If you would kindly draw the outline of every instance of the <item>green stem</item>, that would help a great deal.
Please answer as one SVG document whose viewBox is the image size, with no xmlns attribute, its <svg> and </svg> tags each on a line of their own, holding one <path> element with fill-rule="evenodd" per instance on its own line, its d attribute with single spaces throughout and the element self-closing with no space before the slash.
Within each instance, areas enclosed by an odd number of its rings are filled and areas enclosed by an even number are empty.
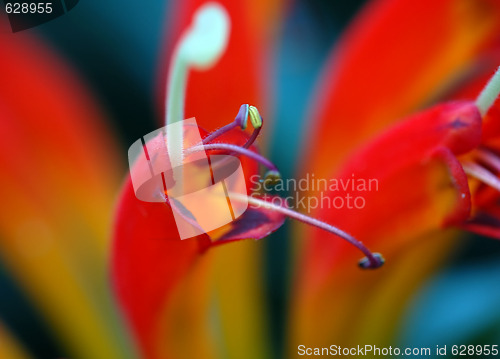
<svg viewBox="0 0 500 359">
<path fill-rule="evenodd" d="M 483 89 L 479 95 L 476 100 L 476 104 L 479 110 L 482 117 L 484 117 L 491 107 L 497 98 L 500 93 L 500 66 L 495 73 Z"/>
</svg>

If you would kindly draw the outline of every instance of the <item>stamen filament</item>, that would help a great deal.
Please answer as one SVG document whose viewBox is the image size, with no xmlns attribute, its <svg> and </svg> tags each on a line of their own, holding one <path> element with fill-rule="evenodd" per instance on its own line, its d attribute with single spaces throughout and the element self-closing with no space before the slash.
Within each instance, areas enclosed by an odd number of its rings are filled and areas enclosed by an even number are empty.
<svg viewBox="0 0 500 359">
<path fill-rule="evenodd" d="M 252 134 L 245 144 L 241 147 L 248 148 L 254 143 L 258 136 L 260 132 L 262 127 L 258 127 L 253 130 Z"/>
<path fill-rule="evenodd" d="M 270 161 L 266 158 L 260 155 L 245 148 L 236 145 L 224 143 L 216 143 L 214 144 L 209 144 L 198 146 L 193 146 L 186 150 L 186 155 L 197 152 L 208 150 L 225 150 L 237 153 L 243 155 L 256 161 L 260 163 L 270 169 L 270 170 L 279 172 L 278 168 Z"/>
<path fill-rule="evenodd" d="M 203 139 L 198 145 L 205 144 L 207 144 L 238 126 L 236 122 L 234 122 L 224 126 L 213 132 L 208 136 Z M 261 128 L 261 127 L 254 129 L 251 135 L 248 139 L 245 144 L 242 145 L 243 148 L 248 148 L 254 143 L 260 132 Z"/>
<path fill-rule="evenodd" d="M 485 86 L 476 100 L 476 104 L 479 110 L 482 117 L 484 117 L 491 107 L 497 98 L 500 93 L 500 66 L 495 73 Z"/>
<path fill-rule="evenodd" d="M 211 133 L 206 137 L 199 143 L 196 145 L 206 144 L 210 142 L 224 134 L 237 127 L 238 125 L 236 121 L 222 127 Z"/>
<path fill-rule="evenodd" d="M 258 136 L 263 125 L 263 120 L 258 110 L 255 106 L 249 106 L 248 112 L 250 120 L 254 129 L 251 136 L 248 140 L 243 146 L 243 147 L 248 148 L 251 146 Z"/>
<path fill-rule="evenodd" d="M 476 152 L 477 159 L 493 169 L 498 172 L 500 172 L 500 158 L 495 154 L 488 150 L 482 149 L 477 149 Z"/>
<path fill-rule="evenodd" d="M 471 162 L 467 162 L 462 164 L 465 173 L 492 187 L 499 191 L 500 191 L 500 179 L 494 174 L 485 168 L 475 163 Z"/>
<path fill-rule="evenodd" d="M 356 247 L 367 257 L 358 262 L 360 266 L 365 269 L 373 269 L 381 267 L 384 263 L 383 257 L 378 253 L 373 253 L 362 243 L 349 234 L 329 224 L 303 214 L 296 212 L 289 208 L 250 196 L 245 196 L 238 193 L 231 193 L 231 198 L 233 198 L 248 202 L 253 205 L 276 211 L 289 217 L 332 233 L 340 237 Z"/>
<path fill-rule="evenodd" d="M 250 114 L 250 118 L 251 122 L 254 129 L 251 135 L 247 141 L 242 147 L 249 148 L 254 142 L 258 136 L 262 127 L 263 121 L 256 107 L 245 104 L 241 106 L 239 111 L 234 121 L 231 123 L 220 128 L 212 133 L 206 137 L 199 143 L 196 145 L 206 144 L 212 141 L 228 132 L 238 126 L 240 126 L 243 130 L 246 129 L 248 118 Z"/>
<path fill-rule="evenodd" d="M 212 141 L 228 132 L 238 126 L 236 122 L 237 121 L 235 121 L 216 130 L 206 137 L 199 143 L 196 145 L 206 144 L 210 143 Z M 243 148 L 248 148 L 254 143 L 260 132 L 261 128 L 261 127 L 254 129 L 251 135 L 248 139 L 245 144 L 242 145 Z"/>
</svg>

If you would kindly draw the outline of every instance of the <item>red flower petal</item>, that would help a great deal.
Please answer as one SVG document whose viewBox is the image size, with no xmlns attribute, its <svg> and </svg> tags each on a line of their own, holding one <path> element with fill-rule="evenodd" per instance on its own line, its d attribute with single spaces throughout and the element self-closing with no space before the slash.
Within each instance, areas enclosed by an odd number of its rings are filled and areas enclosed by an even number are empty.
<svg viewBox="0 0 500 359">
<path fill-rule="evenodd" d="M 315 99 L 311 117 L 316 122 L 311 125 L 312 130 L 306 153 L 303 158 L 305 169 L 322 177 L 327 175 L 326 171 L 339 165 L 342 159 L 363 142 L 392 123 L 418 109 L 433 102 L 443 87 L 456 79 L 460 72 L 464 72 L 469 64 L 496 43 L 500 29 L 500 3 L 488 0 L 469 1 L 465 0 L 419 1 L 379 0 L 371 2 L 351 25 L 330 57 L 326 73 L 322 77 L 322 84 Z"/>
<path fill-rule="evenodd" d="M 373 250 L 383 253 L 388 267 L 397 262 L 399 253 L 411 242 L 424 237 L 445 226 L 452 224 L 461 224 L 470 216 L 471 202 L 467 178 L 456 156 L 468 152 L 481 142 L 481 117 L 473 102 L 454 102 L 439 105 L 405 119 L 357 151 L 342 168 L 336 179 L 356 181 L 356 186 L 317 194 L 322 202 L 325 196 L 333 204 L 337 197 L 345 199 L 348 194 L 352 197 L 350 207 L 346 202 L 339 208 L 325 206 L 316 213 L 319 217 L 353 235 Z M 349 281 L 365 282 L 366 273 L 362 273 L 352 264 L 360 257 L 357 252 L 341 241 L 330 240 L 317 230 L 307 230 L 308 245 L 301 266 L 300 277 L 296 291 L 297 299 L 296 314 L 301 322 L 295 324 L 297 336 L 302 340 L 312 340 L 314 346 L 325 346 L 327 339 L 322 336 L 312 337 L 311 323 L 320 321 L 323 316 L 332 317 L 348 296 L 339 295 L 335 289 Z M 321 332 L 338 333 L 334 323 L 323 322 Z M 326 300 L 337 308 L 326 309 L 328 313 L 319 313 L 312 308 L 321 307 Z M 359 312 L 351 305 L 348 315 L 357 316 Z M 361 179 L 363 185 L 359 188 L 357 179 Z M 347 286 L 355 291 L 355 284 Z"/>
</svg>

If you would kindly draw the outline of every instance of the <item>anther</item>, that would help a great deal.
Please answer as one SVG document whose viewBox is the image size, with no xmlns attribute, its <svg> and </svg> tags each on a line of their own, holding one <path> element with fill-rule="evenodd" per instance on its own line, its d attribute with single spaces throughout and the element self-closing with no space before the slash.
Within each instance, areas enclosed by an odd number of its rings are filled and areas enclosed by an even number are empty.
<svg viewBox="0 0 500 359">
<path fill-rule="evenodd" d="M 256 129 L 260 128 L 261 127 L 263 122 L 258 110 L 255 106 L 249 106 L 248 113 L 249 117 L 253 127 Z"/>
<path fill-rule="evenodd" d="M 238 126 L 243 130 L 245 130 L 247 126 L 248 117 L 254 128 L 254 130 L 251 135 L 247 141 L 242 147 L 249 148 L 255 141 L 258 136 L 263 125 L 263 120 L 258 111 L 256 107 L 245 104 L 241 105 L 237 115 L 236 116 L 234 121 L 220 128 L 213 132 L 203 139 L 200 143 L 196 144 L 196 146 L 203 144 L 207 144 L 213 141 L 217 138 L 227 133 L 231 130 Z"/>
<path fill-rule="evenodd" d="M 385 259 L 383 257 L 380 253 L 373 253 L 372 258 L 365 257 L 358 262 L 358 266 L 363 269 L 376 269 L 380 267 L 385 263 Z"/>
<path fill-rule="evenodd" d="M 248 104 L 245 104 L 241 105 L 238 113 L 235 119 L 235 122 L 244 130 L 246 129 L 247 125 L 247 121 L 249 113 L 249 106 Z"/>
<path fill-rule="evenodd" d="M 278 183 L 281 179 L 281 173 L 275 170 L 271 170 L 267 172 L 264 177 L 264 184 L 267 186 L 273 186 Z"/>
<path fill-rule="evenodd" d="M 250 196 L 245 196 L 238 193 L 231 193 L 231 198 L 246 202 L 258 208 L 265 208 L 269 210 L 275 211 L 304 223 L 311 225 L 336 235 L 354 246 L 362 252 L 366 256 L 359 262 L 359 266 L 364 269 L 375 269 L 381 267 L 385 261 L 381 254 L 372 252 L 361 242 L 349 234 L 334 226 L 319 220 L 297 212 L 283 205 L 277 204 L 274 201 L 270 202 Z"/>
</svg>

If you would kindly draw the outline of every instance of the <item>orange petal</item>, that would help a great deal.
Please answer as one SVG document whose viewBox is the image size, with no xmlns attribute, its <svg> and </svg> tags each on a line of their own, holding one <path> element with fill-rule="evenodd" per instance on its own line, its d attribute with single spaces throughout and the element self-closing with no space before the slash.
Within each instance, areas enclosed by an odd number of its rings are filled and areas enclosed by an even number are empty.
<svg viewBox="0 0 500 359">
<path fill-rule="evenodd" d="M 106 262 L 108 251 L 109 220 L 119 171 L 115 145 L 104 125 L 104 118 L 85 89 L 68 67 L 43 47 L 39 39 L 32 39 L 28 33 L 1 34 L 0 41 L 3 51 L 0 61 L 2 80 L 0 87 L 0 129 L 3 136 L 0 146 L 0 166 L 2 170 L 0 193 L 3 203 L 0 213 L 0 247 L 2 259 L 44 317 L 61 338 L 69 353 L 81 357 L 131 357 L 133 353 L 126 341 L 108 290 Z"/>
<path fill-rule="evenodd" d="M 312 347 L 329 347 L 332 343 L 346 348 L 367 344 L 385 347 L 394 346 L 394 341 L 398 334 L 398 324 L 412 295 L 423 283 L 428 276 L 439 268 L 457 234 L 454 230 L 429 234 L 414 238 L 410 251 L 403 247 L 389 253 L 387 262 L 382 268 L 369 272 L 360 270 L 351 262 L 334 272 L 322 286 L 314 285 L 307 287 L 304 281 L 294 288 L 292 299 L 289 338 L 289 352 L 291 357 L 297 353 L 297 342 Z M 309 281 L 316 282 L 315 277 L 308 277 Z M 324 241 L 330 240 L 324 237 Z"/>
<path fill-rule="evenodd" d="M 459 202 L 466 201 L 464 215 L 468 215 L 470 197 L 467 191 L 462 199 L 463 188 L 457 188 L 451 173 L 457 164 L 456 159 L 441 154 L 417 162 L 409 163 L 376 177 L 354 176 L 368 180 L 375 177 L 378 182 L 367 185 L 367 191 L 347 191 L 352 195 L 351 204 L 358 203 L 362 208 L 347 209 L 346 201 L 341 209 L 325 208 L 317 216 L 355 236 L 372 250 L 382 253 L 386 260 L 386 265 L 380 269 L 370 272 L 360 270 L 356 265 L 361 256 L 353 247 L 338 239 L 315 230 L 307 232 L 308 242 L 299 265 L 297 281 L 293 292 L 292 321 L 292 338 L 294 343 L 305 343 L 309 346 L 328 347 L 333 336 L 338 344 L 352 344 L 365 343 L 379 331 L 372 327 L 364 329 L 363 325 L 380 327 L 393 326 L 397 318 L 397 310 L 403 310 L 399 303 L 393 307 L 395 315 L 389 315 L 384 301 L 378 300 L 393 295 L 401 299 L 409 294 L 404 290 L 415 287 L 416 282 L 405 284 L 406 280 L 422 277 L 424 272 L 435 266 L 437 253 L 440 257 L 449 242 L 430 243 L 426 239 L 440 230 L 444 219 L 451 216 L 457 217 L 456 208 L 463 205 Z M 384 309 L 385 316 L 381 316 L 379 321 L 372 322 L 368 319 Z M 345 200 L 346 192 L 340 191 L 328 196 L 334 201 L 337 196 Z M 394 289 L 390 292 L 383 292 L 386 285 Z M 461 170 L 461 181 L 466 181 L 466 175 Z M 352 179 L 350 172 L 340 178 Z M 378 339 L 391 338 L 389 333 Z M 399 286 L 390 284 L 394 279 Z M 388 298 L 390 303 L 394 303 L 394 298 Z M 360 338 L 361 332 L 366 335 Z"/>
<path fill-rule="evenodd" d="M 431 248 L 433 244 L 419 246 L 415 241 L 440 231 L 444 226 L 463 223 L 470 215 L 471 201 L 467 178 L 456 155 L 470 151 L 481 142 L 481 118 L 474 104 L 469 102 L 453 102 L 440 105 L 407 118 L 375 139 L 357 152 L 341 170 L 338 177 L 330 179 L 330 186 L 323 192 L 315 195 L 320 207 L 316 212 L 319 217 L 356 237 L 372 250 L 382 253 L 388 263 L 393 262 L 398 266 L 415 268 L 415 273 L 404 273 L 421 278 L 428 265 L 416 262 L 419 258 L 403 252 L 409 247 Z M 300 265 L 295 296 L 294 316 L 299 321 L 293 325 L 298 342 L 312 342 L 319 346 L 325 346 L 332 335 L 341 335 L 342 328 L 350 323 L 347 315 L 353 316 L 353 323 L 361 323 L 359 315 L 372 306 L 365 291 L 370 292 L 377 298 L 374 277 L 383 282 L 394 276 L 389 269 L 394 265 L 387 265 L 376 274 L 362 273 L 354 266 L 360 255 L 345 242 L 325 237 L 324 233 L 313 230 L 306 233 L 308 240 Z M 376 323 L 382 326 L 394 324 L 394 317 Z M 399 256 L 403 253 L 404 258 L 412 258 L 410 263 L 399 263 Z M 322 330 L 312 326 L 316 322 L 322 323 Z M 441 243 L 435 244 L 437 252 L 441 253 Z M 356 303 L 354 307 L 346 305 L 350 301 Z M 368 329 L 364 332 L 373 335 L 374 331 Z M 332 187 L 332 183 L 339 183 L 338 188 Z M 428 258 L 424 256 L 420 260 L 424 263 Z M 337 288 L 348 288 L 340 293 Z M 403 291 L 397 295 L 408 295 Z"/>
</svg>

